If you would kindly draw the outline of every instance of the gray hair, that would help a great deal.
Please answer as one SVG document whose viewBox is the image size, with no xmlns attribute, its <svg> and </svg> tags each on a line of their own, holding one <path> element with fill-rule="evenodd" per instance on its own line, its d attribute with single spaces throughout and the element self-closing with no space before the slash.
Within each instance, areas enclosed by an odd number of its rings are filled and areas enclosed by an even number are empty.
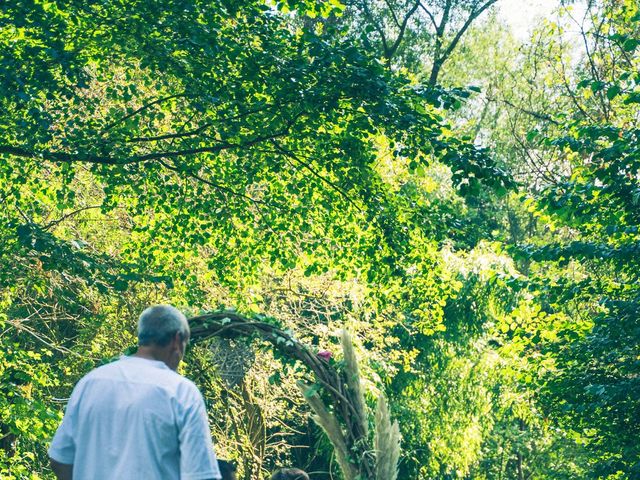
<svg viewBox="0 0 640 480">
<path fill-rule="evenodd" d="M 169 305 L 154 305 L 144 310 L 140 316 L 138 322 L 138 343 L 142 346 L 153 344 L 160 346 L 165 346 L 169 344 L 176 333 L 179 333 L 183 339 L 188 339 L 190 335 L 190 331 L 188 323 L 184 314 L 174 307 Z"/>
</svg>

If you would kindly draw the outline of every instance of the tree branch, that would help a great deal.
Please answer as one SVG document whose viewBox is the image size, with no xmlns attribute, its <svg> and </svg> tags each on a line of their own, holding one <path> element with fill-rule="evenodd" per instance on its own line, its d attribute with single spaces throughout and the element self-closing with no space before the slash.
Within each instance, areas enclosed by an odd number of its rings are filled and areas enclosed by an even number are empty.
<svg viewBox="0 0 640 480">
<path fill-rule="evenodd" d="M 185 132 L 178 132 L 148 137 L 133 137 L 127 140 L 127 142 L 137 143 L 148 142 L 155 142 L 165 140 L 182 138 L 195 136 L 198 135 L 214 125 L 213 123 L 207 123 L 195 129 Z"/>
<path fill-rule="evenodd" d="M 399 33 L 394 43 L 390 49 L 387 56 L 389 61 L 398 49 L 406 31 L 407 24 L 410 19 L 421 4 L 420 1 L 417 1 L 405 16 L 401 25 Z"/>
<path fill-rule="evenodd" d="M 272 140 L 271 142 L 277 151 L 294 160 L 308 170 L 315 176 L 328 185 L 342 196 L 359 211 L 362 212 L 362 208 L 343 190 L 337 185 L 323 176 L 309 164 L 300 159 L 295 153 L 283 147 L 276 141 Z"/>
<path fill-rule="evenodd" d="M 401 25 L 395 12 L 389 0 L 384 0 L 390 12 L 395 23 L 398 28 L 401 28 Z"/>
<path fill-rule="evenodd" d="M 431 21 L 432 24 L 435 30 L 436 29 L 437 31 L 438 26 L 434 16 L 431 12 L 431 11 L 426 8 L 422 3 L 423 2 L 419 2 L 419 4 L 422 9 L 427 15 Z"/>
<path fill-rule="evenodd" d="M 236 191 L 230 188 L 206 179 L 189 170 L 183 170 L 174 165 L 170 165 L 162 160 L 157 162 L 169 170 L 173 171 L 180 174 L 185 174 L 189 177 L 226 193 L 242 198 L 256 204 L 270 205 L 264 201 L 255 199 L 245 194 Z"/>
<path fill-rule="evenodd" d="M 125 141 L 128 142 L 150 142 L 188 137 L 197 135 L 217 124 L 241 119 L 254 114 L 269 111 L 283 106 L 292 103 L 291 101 L 286 101 L 264 106 L 260 108 L 256 108 L 234 115 L 217 119 L 216 121 L 210 121 L 195 129 L 186 132 L 182 131 L 149 137 L 133 137 Z"/>
<path fill-rule="evenodd" d="M 488 0 L 485 4 L 480 7 L 477 11 L 471 13 L 469 17 L 462 27 L 457 33 L 445 51 L 441 58 L 443 62 L 448 58 L 457 45 L 461 38 L 468 29 L 475 19 L 479 16 L 491 6 L 497 2 L 497 0 Z"/>
<path fill-rule="evenodd" d="M 388 46 L 385 34 L 383 29 L 375 20 L 368 7 L 367 2 L 369 0 L 363 0 L 362 5 L 364 12 L 368 16 L 371 23 L 380 36 L 383 46 L 383 51 L 384 49 L 383 55 L 387 58 Z"/>
<path fill-rule="evenodd" d="M 175 151 L 157 152 L 124 158 L 120 158 L 105 156 L 81 154 L 73 154 L 65 152 L 57 152 L 45 151 L 37 152 L 22 148 L 4 145 L 0 145 L 0 154 L 7 154 L 25 158 L 42 159 L 55 162 L 70 163 L 83 163 L 107 165 L 123 165 L 143 162 L 167 158 L 173 158 L 181 156 L 188 156 L 203 153 L 218 153 L 224 150 L 248 146 L 272 137 L 267 137 L 244 144 L 219 143 L 219 145 L 202 147 Z"/>
<path fill-rule="evenodd" d="M 518 106 L 514 104 L 509 100 L 503 99 L 502 102 L 511 107 L 516 109 L 537 119 L 549 122 L 555 125 L 560 125 L 560 123 L 547 114 L 529 110 Z"/>
<path fill-rule="evenodd" d="M 43 230 L 47 230 L 54 226 L 55 226 L 61 223 L 65 220 L 77 214 L 87 210 L 93 209 L 97 209 L 102 207 L 102 205 L 93 205 L 89 206 L 83 207 L 68 213 L 55 220 L 52 221 L 45 225 L 41 227 Z"/>
<path fill-rule="evenodd" d="M 186 98 L 192 95 L 182 94 L 176 94 L 165 97 L 160 98 L 146 104 L 106 126 L 99 134 L 101 136 L 103 135 L 117 125 L 122 122 L 153 106 L 166 101 L 176 98 Z"/>
<path fill-rule="evenodd" d="M 434 86 L 436 85 L 441 68 L 456 47 L 462 37 L 474 21 L 479 16 L 491 6 L 497 2 L 497 0 L 489 0 L 483 4 L 476 10 L 472 10 L 469 16 L 463 25 L 453 38 L 442 54 L 440 53 L 442 45 L 442 41 L 448 20 L 449 16 L 449 8 L 451 3 L 447 1 L 447 7 L 444 12 L 441 24 L 437 28 L 436 50 L 434 54 L 434 61 L 429 80 L 429 85 Z"/>
<path fill-rule="evenodd" d="M 274 134 L 257 137 L 244 143 L 236 143 L 220 142 L 216 145 L 172 151 L 155 152 L 142 155 L 138 155 L 126 158 L 120 158 L 105 156 L 76 154 L 72 154 L 65 152 L 53 152 L 47 151 L 37 152 L 23 148 L 5 145 L 0 145 L 0 154 L 7 154 L 20 157 L 36 159 L 42 159 L 55 162 L 72 163 L 85 163 L 107 165 L 123 165 L 157 160 L 174 158 L 182 156 L 190 156 L 202 153 L 218 153 L 225 150 L 249 147 L 257 144 L 283 136 L 287 134 L 289 129 L 302 113 L 300 113 L 291 120 L 283 130 Z"/>
</svg>

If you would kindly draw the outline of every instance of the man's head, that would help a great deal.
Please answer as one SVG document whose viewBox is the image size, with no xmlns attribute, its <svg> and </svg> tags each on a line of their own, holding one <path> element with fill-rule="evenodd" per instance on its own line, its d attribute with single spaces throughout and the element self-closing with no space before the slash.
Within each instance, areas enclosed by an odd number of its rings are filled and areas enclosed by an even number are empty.
<svg viewBox="0 0 640 480">
<path fill-rule="evenodd" d="M 302 470 L 297 468 L 284 468 L 277 471 L 272 475 L 271 480 L 310 480 L 308 474 Z"/>
<path fill-rule="evenodd" d="M 218 463 L 220 472 L 222 476 L 222 480 L 237 480 L 236 471 L 237 473 L 237 466 L 232 462 L 218 459 Z"/>
<path fill-rule="evenodd" d="M 172 369 L 176 370 L 184 355 L 185 349 L 189 340 L 190 330 L 186 317 L 179 310 L 169 305 L 155 305 L 144 310 L 138 320 L 138 343 L 141 348 L 150 349 Z"/>
</svg>

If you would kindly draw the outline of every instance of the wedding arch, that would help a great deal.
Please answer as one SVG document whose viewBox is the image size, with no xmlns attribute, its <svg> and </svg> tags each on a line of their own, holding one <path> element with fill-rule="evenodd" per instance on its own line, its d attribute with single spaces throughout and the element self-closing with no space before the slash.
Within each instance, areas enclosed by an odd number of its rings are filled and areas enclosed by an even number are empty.
<svg viewBox="0 0 640 480">
<path fill-rule="evenodd" d="M 270 344 L 272 348 L 287 358 L 300 363 L 313 375 L 314 383 L 298 381 L 298 386 L 314 414 L 313 418 L 322 428 L 333 446 L 337 460 L 345 480 L 395 480 L 397 476 L 397 465 L 400 449 L 400 436 L 397 422 L 391 422 L 386 400 L 383 396 L 379 396 L 372 424 L 375 431 L 369 432 L 369 414 L 361 387 L 358 364 L 349 331 L 343 330 L 341 341 L 344 358 L 343 367 L 338 369 L 330 359 L 317 354 L 313 349 L 298 340 L 290 333 L 267 321 L 264 317 L 249 318 L 232 311 L 220 311 L 189 318 L 192 343 L 198 343 L 215 337 L 232 338 L 236 337 L 257 338 Z"/>
</svg>

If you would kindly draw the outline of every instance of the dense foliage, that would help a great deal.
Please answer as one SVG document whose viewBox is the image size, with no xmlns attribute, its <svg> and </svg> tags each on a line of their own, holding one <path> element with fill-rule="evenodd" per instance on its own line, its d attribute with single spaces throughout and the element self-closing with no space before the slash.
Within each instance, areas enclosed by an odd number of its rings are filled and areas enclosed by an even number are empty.
<svg viewBox="0 0 640 480">
<path fill-rule="evenodd" d="M 0 5 L 0 460 L 1 478 L 51 478 L 45 448 L 59 421 L 72 385 L 88 370 L 135 346 L 135 317 L 148 303 L 171 302 L 193 315 L 225 307 L 273 323 L 317 351 L 331 352 L 331 366 L 341 372 L 345 365 L 336 333 L 346 326 L 355 336 L 364 394 L 372 419 L 380 393 L 384 393 L 403 436 L 398 479 L 640 479 L 640 322 L 639 234 L 640 222 L 640 9 L 634 0 L 575 1 L 559 3 L 555 22 L 540 20 L 526 42 L 514 38 L 490 0 L 219 1 L 178 0 L 92 1 L 14 0 Z M 296 464 L 320 479 L 340 475 L 331 443 L 312 421 L 296 380 L 313 381 L 302 366 L 254 339 L 224 338 L 197 345 L 188 354 L 184 372 L 198 383 L 205 396 L 219 456 L 239 461 L 241 479 L 262 479 L 278 465 Z"/>
</svg>

